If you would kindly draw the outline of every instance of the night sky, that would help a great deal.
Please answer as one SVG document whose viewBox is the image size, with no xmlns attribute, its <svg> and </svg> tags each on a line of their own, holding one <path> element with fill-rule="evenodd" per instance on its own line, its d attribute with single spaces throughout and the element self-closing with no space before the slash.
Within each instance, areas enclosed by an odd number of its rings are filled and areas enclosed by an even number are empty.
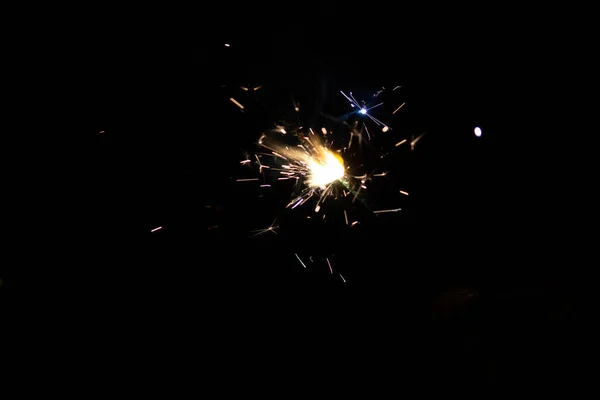
<svg viewBox="0 0 600 400">
<path fill-rule="evenodd" d="M 574 264 L 579 263 L 573 231 L 575 218 L 552 210 L 572 208 L 566 188 L 576 186 L 562 166 L 571 160 L 567 151 L 555 152 L 563 131 L 545 116 L 548 104 L 566 98 L 541 71 L 558 58 L 550 24 L 531 29 L 530 16 L 514 10 L 404 7 L 309 2 L 283 8 L 223 5 L 180 21 L 158 12 L 93 13 L 57 34 L 52 89 L 60 88 L 62 112 L 53 116 L 66 140 L 57 186 L 62 193 L 45 209 L 62 229 L 38 248 L 58 262 L 7 266 L 0 282 L 2 311 L 39 328 L 48 347 L 79 348 L 75 363 L 111 364 L 101 381 L 123 380 L 139 388 L 213 390 L 275 390 L 282 395 L 325 383 L 336 390 L 363 391 L 369 397 L 398 392 L 408 381 L 429 386 L 543 382 L 562 378 L 577 352 L 572 346 L 579 307 Z M 319 110 L 346 106 L 339 90 L 367 98 L 382 87 L 398 86 L 397 99 L 407 103 L 393 120 L 391 135 L 422 137 L 413 151 L 379 132 L 375 145 L 396 150 L 377 167 L 392 171 L 388 183 L 374 184 L 368 196 L 374 208 L 403 207 L 401 212 L 376 216 L 366 207 L 355 209 L 362 222 L 355 230 L 339 224 L 306 224 L 307 210 L 285 210 L 292 194 L 286 185 L 264 190 L 235 180 L 245 173 L 238 163 L 255 150 L 258 138 L 291 103 L 291 95 L 302 102 L 302 121 L 320 128 Z M 277 217 L 279 232 L 252 237 L 250 231 L 268 226 Z M 389 188 L 405 188 L 411 195 L 394 202 Z M 239 86 L 264 86 L 254 93 L 240 91 Z M 231 96 L 247 106 L 243 112 L 228 100 Z M 474 136 L 474 127 L 482 128 L 482 137 Z"/>
</svg>

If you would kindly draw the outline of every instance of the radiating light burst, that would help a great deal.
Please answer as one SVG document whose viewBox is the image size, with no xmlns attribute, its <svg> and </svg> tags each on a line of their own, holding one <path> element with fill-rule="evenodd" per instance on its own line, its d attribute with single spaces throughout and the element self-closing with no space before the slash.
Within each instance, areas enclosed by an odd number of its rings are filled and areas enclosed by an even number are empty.
<svg viewBox="0 0 600 400">
<path fill-rule="evenodd" d="M 390 118 L 406 104 L 398 102 L 383 108 L 384 102 L 379 96 L 389 91 L 382 87 L 372 97 L 379 98 L 370 105 L 364 101 L 360 101 L 350 92 L 339 91 L 343 99 L 347 100 L 351 111 L 339 117 L 323 115 L 334 124 L 327 127 L 304 127 L 294 123 L 292 119 L 281 119 L 261 135 L 258 142 L 259 146 L 267 151 L 254 154 L 254 161 L 248 156 L 239 164 L 244 165 L 258 165 L 259 178 L 237 178 L 238 182 L 260 181 L 260 187 L 269 187 L 276 181 L 294 180 L 295 184 L 291 199 L 285 208 L 295 209 L 315 199 L 312 210 L 316 213 L 320 212 L 325 201 L 330 198 L 349 197 L 353 204 L 358 198 L 366 207 L 365 193 L 371 180 L 378 177 L 386 177 L 387 173 L 364 170 L 363 144 L 374 139 L 367 126 L 367 122 L 375 124 L 387 135 L 397 136 L 389 125 L 370 113 L 376 110 L 376 114 L 387 113 Z M 422 135 L 415 139 L 414 134 L 410 142 L 405 138 L 395 143 L 394 149 L 405 143 L 410 143 L 411 151 Z M 375 215 L 401 211 L 399 207 L 380 210 L 369 210 Z M 348 222 L 348 213 L 343 209 L 345 225 L 352 228 L 359 223 L 352 218 Z M 300 104 L 292 99 L 293 110 L 298 111 Z M 230 100 L 239 107 L 244 107 L 231 97 Z M 382 149 L 381 159 L 390 152 Z M 395 86 L 390 92 L 395 92 L 401 86 Z"/>
<path fill-rule="evenodd" d="M 285 182 L 294 182 L 286 208 L 312 221 L 309 226 L 323 226 L 331 221 L 335 224 L 341 223 L 347 229 L 360 230 L 363 225 L 359 219 L 363 216 L 371 215 L 375 218 L 386 219 L 402 210 L 400 202 L 405 202 L 410 192 L 395 187 L 395 197 L 390 196 L 392 192 L 383 189 L 387 194 L 385 199 L 378 199 L 388 207 L 375 207 L 379 200 L 367 199 L 366 192 L 375 179 L 389 179 L 389 164 L 384 166 L 392 152 L 414 150 L 416 144 L 425 134 L 393 130 L 389 123 L 406 104 L 390 96 L 401 86 L 395 86 L 391 91 L 381 87 L 368 102 L 358 100 L 352 93 L 340 91 L 343 108 L 335 108 L 334 115 L 326 114 L 323 109 L 317 111 L 315 118 L 307 118 L 311 125 L 303 126 L 299 117 L 300 103 L 292 99 L 290 113 L 269 122 L 272 127 L 263 131 L 258 140 L 259 150 L 238 163 L 245 168 L 256 168 L 258 174 L 251 177 L 240 177 L 235 181 L 252 186 L 257 183 L 260 188 L 269 188 Z M 322 268 L 345 284 L 347 280 L 336 263 L 331 261 L 329 256 L 320 256 L 320 262 L 315 262 L 311 256 L 294 253 L 300 266 Z M 284 237 L 294 230 L 293 226 L 284 227 L 278 234 L 279 227 L 286 225 L 285 214 L 278 214 L 283 218 L 276 224 L 277 218 L 271 224 L 252 231 L 250 237 Z M 244 106 L 231 96 L 230 101 L 244 112 Z M 375 137 L 374 128 L 382 132 L 381 137 Z M 393 186 L 385 183 L 378 188 Z M 250 91 L 248 86 L 241 89 L 246 92 Z M 390 121 L 382 122 L 379 116 Z M 357 200 L 362 205 L 353 205 Z M 289 220 L 299 221 L 296 217 Z M 307 233 L 301 229 L 297 232 Z"/>
<path fill-rule="evenodd" d="M 386 132 L 390 130 L 389 126 L 380 120 L 370 114 L 370 110 L 383 106 L 384 102 L 379 102 L 373 105 L 368 107 L 364 101 L 358 101 L 354 96 L 352 92 L 350 92 L 347 94 L 342 91 L 339 92 L 346 98 L 352 108 L 358 108 L 358 113 L 369 118 L 372 121 L 378 126 L 382 127 L 382 131 Z M 384 91 L 382 90 L 378 92 L 372 97 L 376 97 Z"/>
<path fill-rule="evenodd" d="M 289 145 L 278 139 L 266 134 L 262 135 L 259 141 L 261 146 L 271 151 L 271 155 L 280 162 L 277 166 L 271 166 L 272 170 L 279 173 L 278 180 L 296 179 L 301 192 L 286 206 L 290 208 L 295 208 L 301 205 L 314 196 L 318 198 L 317 205 L 315 209 L 318 213 L 319 205 L 326 197 L 336 195 L 337 191 L 333 187 L 337 181 L 347 186 L 346 180 L 347 176 L 343 158 L 339 153 L 331 149 L 325 140 L 314 134 L 312 130 L 309 135 L 301 134 L 297 135 L 299 143 L 295 145 Z"/>
</svg>

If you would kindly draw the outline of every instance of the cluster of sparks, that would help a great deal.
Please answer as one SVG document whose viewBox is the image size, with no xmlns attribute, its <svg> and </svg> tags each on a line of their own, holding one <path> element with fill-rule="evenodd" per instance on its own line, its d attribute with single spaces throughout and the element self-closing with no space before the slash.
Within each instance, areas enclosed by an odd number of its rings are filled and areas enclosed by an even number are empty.
<svg viewBox="0 0 600 400">
<path fill-rule="evenodd" d="M 310 199 L 315 198 L 314 212 L 318 213 L 324 201 L 333 197 L 352 195 L 352 202 L 356 201 L 362 191 L 367 189 L 366 182 L 375 177 L 385 177 L 386 173 L 371 173 L 353 174 L 353 165 L 345 155 L 356 141 L 361 146 L 364 139 L 371 140 L 372 135 L 365 119 L 361 118 L 349 123 L 344 119 L 343 124 L 350 133 L 334 149 L 334 140 L 328 140 L 334 133 L 324 127 L 315 131 L 310 126 L 307 130 L 301 126 L 290 132 L 280 125 L 259 137 L 258 144 L 269 152 L 259 152 L 241 161 L 241 165 L 257 165 L 260 177 L 254 178 L 239 178 L 237 182 L 262 181 L 261 187 L 271 187 L 265 175 L 268 170 L 270 175 L 275 174 L 277 181 L 296 180 L 295 193 L 286 207 L 293 209 L 308 203 Z M 371 114 L 370 111 L 383 105 L 383 101 L 369 107 L 363 102 L 359 102 L 351 93 L 340 92 L 347 101 L 355 114 L 374 123 L 384 133 L 392 130 L 389 126 Z M 408 142 L 412 150 L 423 134 L 409 141 L 404 139 L 396 143 L 395 148 Z M 373 210 L 374 214 L 398 212 L 400 208 Z M 343 209 L 346 225 L 355 226 L 359 221 L 349 221 L 347 211 Z M 232 97 L 231 102 L 243 110 L 244 106 Z M 406 104 L 402 103 L 391 113 L 394 114 Z M 288 137 L 293 137 L 297 143 L 289 144 Z M 294 103 L 295 112 L 299 111 L 299 105 Z M 275 233 L 275 229 L 271 226 L 266 230 Z M 400 190 L 400 194 L 408 196 L 408 192 Z M 384 91 L 380 90 L 373 96 L 376 97 Z M 250 89 L 242 87 L 245 91 Z"/>
<path fill-rule="evenodd" d="M 316 214 L 322 211 L 323 203 L 332 198 L 349 197 L 352 203 L 363 198 L 362 192 L 366 191 L 368 182 L 374 178 L 387 176 L 387 172 L 367 172 L 360 170 L 362 163 L 356 161 L 353 155 L 362 148 L 363 142 L 372 140 L 376 131 L 389 135 L 392 128 L 374 115 L 382 109 L 383 102 L 375 101 L 373 105 L 357 100 L 351 92 L 347 94 L 340 90 L 341 95 L 347 102 L 349 112 L 343 116 L 331 119 L 341 123 L 342 131 L 336 135 L 331 129 L 288 125 L 284 126 L 278 125 L 259 136 L 258 144 L 262 150 L 240 161 L 240 165 L 258 167 L 258 177 L 237 179 L 238 182 L 258 182 L 261 187 L 270 187 L 280 181 L 294 180 L 294 189 L 286 209 L 294 209 L 307 205 Z M 270 233 L 276 234 L 279 227 L 277 219 L 268 226 L 251 232 L 254 236 Z M 406 143 L 413 151 L 416 144 L 424 135 L 396 142 L 394 147 L 398 147 Z M 349 228 L 358 225 L 359 221 L 350 219 L 348 209 L 341 209 L 345 223 Z M 386 209 L 370 210 L 374 215 L 400 212 L 401 207 Z M 229 100 L 244 113 L 245 107 L 232 96 Z M 245 92 L 260 90 L 262 86 L 240 88 Z M 327 266 L 332 276 L 334 272 L 330 259 L 325 258 Z M 393 108 L 392 114 L 396 114 L 406 103 L 401 103 Z M 295 254 L 299 263 L 306 269 L 307 263 Z M 378 96 L 384 92 L 385 88 L 373 94 L 373 99 L 378 100 Z M 295 112 L 300 112 L 299 103 L 292 103 Z M 408 191 L 400 190 L 399 195 L 409 196 Z M 346 279 L 339 273 L 341 280 L 345 283 Z M 396 86 L 391 91 L 395 91 L 401 87 Z M 324 212 L 321 219 L 325 219 Z"/>
<path fill-rule="evenodd" d="M 334 270 L 331 262 L 329 258 L 325 258 L 325 261 L 328 267 L 329 271 L 331 275 L 334 275 Z M 306 264 L 300 257 L 296 252 L 295 256 L 301 265 L 306 269 L 308 268 Z M 346 283 L 346 280 L 344 276 L 340 273 L 339 274 L 339 275 L 343 283 Z M 309 257 L 310 262 L 313 263 L 314 261 L 312 257 Z"/>
</svg>

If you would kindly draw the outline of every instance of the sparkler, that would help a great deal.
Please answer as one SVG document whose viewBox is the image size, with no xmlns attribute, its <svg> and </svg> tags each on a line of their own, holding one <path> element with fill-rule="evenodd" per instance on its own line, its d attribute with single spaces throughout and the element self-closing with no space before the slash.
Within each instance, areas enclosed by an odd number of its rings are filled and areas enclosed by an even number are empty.
<svg viewBox="0 0 600 400">
<path fill-rule="evenodd" d="M 368 182 L 375 178 L 387 176 L 387 171 L 382 173 L 368 172 L 360 169 L 365 165 L 361 161 L 363 142 L 374 140 L 367 123 L 381 127 L 381 131 L 389 135 L 392 128 L 373 114 L 383 109 L 384 102 L 378 97 L 386 92 L 383 87 L 372 96 L 376 101 L 372 104 L 359 100 L 350 92 L 339 91 L 350 107 L 350 112 L 341 117 L 327 117 L 338 124 L 336 132 L 330 127 L 310 127 L 296 126 L 292 123 L 280 121 L 271 129 L 261 134 L 258 144 L 264 151 L 240 161 L 240 166 L 258 165 L 259 177 L 235 179 L 239 182 L 259 182 L 261 188 L 271 187 L 275 182 L 295 181 L 291 199 L 285 208 L 294 210 L 309 203 L 313 198 L 312 209 L 315 213 L 321 212 L 323 204 L 327 199 L 349 197 L 352 202 L 358 200 L 367 206 L 365 194 Z M 407 142 L 412 150 L 422 135 L 409 141 L 405 138 L 396 142 L 394 149 Z M 355 227 L 359 222 L 348 218 L 348 210 L 344 209 L 343 213 L 345 225 L 349 227 Z M 383 213 L 400 211 L 399 207 L 386 210 L 371 210 L 375 216 Z M 403 102 L 391 108 L 390 116 L 396 114 L 407 103 Z M 300 104 L 292 99 L 293 110 L 298 112 Z M 234 98 L 230 96 L 230 101 L 242 108 Z M 395 86 L 391 91 L 396 91 L 401 86 Z M 248 91 L 248 87 L 242 86 L 242 91 Z M 267 227 L 256 232 L 264 232 Z"/>
<path fill-rule="evenodd" d="M 326 119 L 325 126 L 305 126 L 279 118 L 271 129 L 262 132 L 257 143 L 261 150 L 241 161 L 240 165 L 246 168 L 252 166 L 258 168 L 258 177 L 241 177 L 235 180 L 241 182 L 258 183 L 261 189 L 292 181 L 293 185 L 290 198 L 285 208 L 296 212 L 300 209 L 309 210 L 306 218 L 311 218 L 312 213 L 323 215 L 316 219 L 326 221 L 326 211 L 335 211 L 349 230 L 361 224 L 351 213 L 351 209 L 346 206 L 323 208 L 328 199 L 341 199 L 334 204 L 351 204 L 357 201 L 365 206 L 375 218 L 385 218 L 387 214 L 400 212 L 402 208 L 374 209 L 367 204 L 366 192 L 371 181 L 378 178 L 385 179 L 390 171 L 380 172 L 365 170 L 365 157 L 369 158 L 369 164 L 373 164 L 373 159 L 380 159 L 384 156 L 365 155 L 363 145 L 367 142 L 371 151 L 377 153 L 373 128 L 377 127 L 386 135 L 390 136 L 386 141 L 391 143 L 391 150 L 380 150 L 386 154 L 406 143 L 412 151 L 423 135 L 398 138 L 390 125 L 380 119 L 378 114 L 386 112 L 390 119 L 406 106 L 404 101 L 384 108 L 384 101 L 379 97 L 387 91 L 383 88 L 373 95 L 369 103 L 357 99 L 352 92 L 339 92 L 345 101 L 348 112 L 338 118 L 321 113 Z M 281 224 L 275 225 L 275 221 L 266 227 L 251 232 L 251 237 L 267 234 L 278 235 L 277 230 Z M 291 100 L 292 114 L 298 115 L 301 103 Z M 395 189 L 399 200 L 408 196 L 407 191 Z M 231 96 L 229 100 L 241 110 L 246 108 Z M 325 258 L 330 275 L 335 273 L 329 259 Z M 252 92 L 251 87 L 242 86 L 241 91 Z M 305 269 L 306 265 L 296 252 L 297 259 Z M 395 92 L 401 86 L 395 86 L 390 92 Z M 341 281 L 346 282 L 345 278 L 340 274 Z M 256 86 L 253 90 L 264 87 Z"/>
</svg>

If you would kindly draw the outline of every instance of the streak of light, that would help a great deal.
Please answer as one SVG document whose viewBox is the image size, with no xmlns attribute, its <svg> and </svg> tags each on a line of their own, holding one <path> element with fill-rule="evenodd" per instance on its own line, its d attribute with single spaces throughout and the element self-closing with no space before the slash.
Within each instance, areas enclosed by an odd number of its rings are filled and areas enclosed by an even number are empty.
<svg viewBox="0 0 600 400">
<path fill-rule="evenodd" d="M 162 229 L 162 226 L 158 226 L 160 227 L 157 227 L 151 230 L 150 232 L 152 232 L 152 233 Z"/>
<path fill-rule="evenodd" d="M 239 179 L 235 180 L 238 182 L 253 181 L 258 181 L 258 178 L 245 178 L 243 179 Z"/>
<path fill-rule="evenodd" d="M 259 172 L 262 172 L 262 167 L 263 167 L 259 157 L 257 154 L 254 154 L 256 161 L 256 162 L 259 167 Z"/>
<path fill-rule="evenodd" d="M 326 258 L 327 263 L 329 267 L 330 272 L 333 276 L 333 271 L 332 266 L 328 258 Z"/>
<path fill-rule="evenodd" d="M 351 102 L 352 105 L 354 105 L 354 100 L 348 96 L 342 91 L 340 91 L 340 92 L 347 100 Z"/>
<path fill-rule="evenodd" d="M 384 126 L 387 125 L 378 119 L 369 114 L 367 116 L 374 122 L 379 126 Z"/>
<path fill-rule="evenodd" d="M 270 232 L 277 235 L 276 229 L 279 227 L 275 225 L 277 218 L 272 222 L 273 223 L 266 228 L 251 231 L 251 233 L 255 233 L 255 234 L 251 236 L 254 237 L 265 233 Z"/>
<path fill-rule="evenodd" d="M 296 202 L 291 208 L 292 209 L 296 208 L 298 206 L 304 202 L 304 198 L 302 198 Z"/>
<path fill-rule="evenodd" d="M 401 145 L 407 141 L 408 140 L 404 139 L 403 140 L 395 144 L 395 147 L 397 147 Z"/>
<path fill-rule="evenodd" d="M 347 226 L 349 224 L 348 219 L 347 213 L 345 209 L 343 212 L 344 212 L 345 222 Z"/>
<path fill-rule="evenodd" d="M 411 148 L 411 150 L 414 150 L 414 148 L 417 143 L 425 134 L 424 132 L 423 134 L 422 134 L 413 140 L 412 140 L 410 144 Z"/>
<path fill-rule="evenodd" d="M 244 108 L 244 106 L 236 100 L 234 98 L 230 98 L 230 101 L 240 108 L 242 111 Z"/>
<path fill-rule="evenodd" d="M 344 278 L 342 274 L 340 274 L 340 276 L 343 282 L 346 283 L 346 279 Z"/>
<path fill-rule="evenodd" d="M 384 104 L 383 102 L 382 102 L 378 104 L 373 106 L 366 109 L 366 111 L 369 111 Z"/>
<path fill-rule="evenodd" d="M 401 190 L 399 192 L 404 195 L 407 196 L 409 195 L 409 193 Z"/>
<path fill-rule="evenodd" d="M 296 253 L 295 255 L 304 268 L 307 268 L 305 264 L 304 263 Z"/>
<path fill-rule="evenodd" d="M 355 104 L 362 110 L 362 107 L 361 107 L 359 102 L 354 97 L 352 92 L 349 93 L 350 97 Z"/>
<path fill-rule="evenodd" d="M 405 104 L 405 102 L 403 102 L 399 107 L 398 105 L 397 109 L 396 109 L 391 113 L 394 114 L 402 108 Z"/>
<path fill-rule="evenodd" d="M 401 211 L 401 208 L 397 208 L 395 209 L 391 209 L 379 210 L 372 212 L 375 214 L 384 213 L 397 212 Z"/>
<path fill-rule="evenodd" d="M 260 187 L 271 187 L 271 185 L 269 184 L 264 184 L 260 185 Z"/>
</svg>

